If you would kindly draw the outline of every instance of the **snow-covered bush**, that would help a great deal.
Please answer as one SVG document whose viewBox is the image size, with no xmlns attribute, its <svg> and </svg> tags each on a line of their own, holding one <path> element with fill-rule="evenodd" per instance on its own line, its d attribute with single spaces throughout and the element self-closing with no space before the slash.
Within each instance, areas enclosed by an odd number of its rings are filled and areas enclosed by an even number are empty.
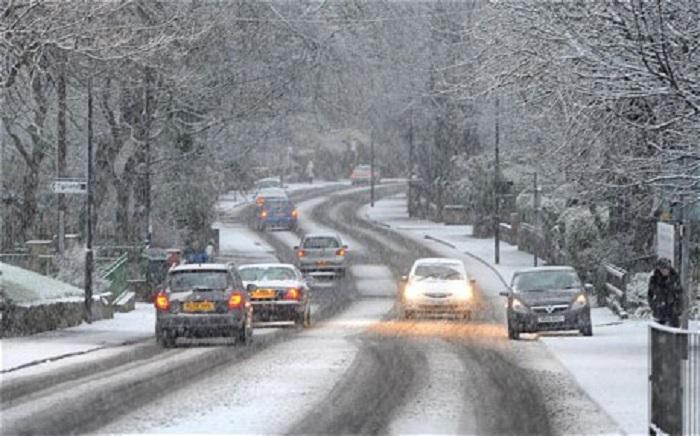
<svg viewBox="0 0 700 436">
<path fill-rule="evenodd" d="M 66 250 L 62 255 L 56 257 L 56 264 L 58 271 L 55 278 L 62 282 L 70 284 L 79 288 L 84 288 L 85 278 L 85 246 L 78 245 Z M 93 292 L 98 293 L 107 289 L 109 283 L 101 278 L 93 272 Z"/>
<path fill-rule="evenodd" d="M 489 156 L 483 154 L 467 158 L 462 157 L 456 160 L 456 164 L 459 173 L 466 175 L 451 184 L 450 201 L 466 206 L 469 220 L 473 223 L 475 236 L 487 236 L 492 229 L 491 219 L 494 207 L 493 195 L 494 189 L 494 160 Z"/>
</svg>

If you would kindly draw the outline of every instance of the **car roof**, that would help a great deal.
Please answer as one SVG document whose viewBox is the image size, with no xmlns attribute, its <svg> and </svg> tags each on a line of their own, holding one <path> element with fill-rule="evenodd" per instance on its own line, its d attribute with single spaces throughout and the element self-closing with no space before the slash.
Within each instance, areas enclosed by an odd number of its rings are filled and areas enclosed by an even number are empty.
<svg viewBox="0 0 700 436">
<path fill-rule="evenodd" d="M 278 177 L 265 177 L 267 178 L 263 178 L 256 181 L 257 184 L 257 182 L 274 181 L 279 182 L 282 180 Z"/>
<path fill-rule="evenodd" d="M 296 269 L 295 265 L 286 263 L 256 263 L 254 264 L 247 264 L 241 265 L 238 267 L 239 269 L 248 268 L 261 268 L 280 267 L 284 267 L 292 269 Z"/>
<path fill-rule="evenodd" d="M 310 233 L 304 235 L 303 239 L 315 238 L 319 237 L 330 237 L 338 239 L 341 239 L 339 235 L 332 233 Z"/>
<path fill-rule="evenodd" d="M 260 195 L 265 194 L 263 195 L 268 195 L 268 196 L 277 194 L 278 195 L 286 197 L 287 195 L 286 191 L 282 188 L 276 187 L 269 187 L 267 188 L 263 188 L 257 193 Z"/>
<path fill-rule="evenodd" d="M 415 261 L 413 265 L 432 264 L 458 264 L 463 265 L 463 263 L 460 259 L 452 258 L 420 258 Z"/>
<path fill-rule="evenodd" d="M 193 263 L 189 264 L 179 265 L 170 269 L 170 272 L 196 271 L 200 271 L 204 270 L 209 271 L 220 271 L 225 272 L 230 269 L 231 265 L 227 264 L 215 263 Z"/>
<path fill-rule="evenodd" d="M 514 276 L 516 274 L 536 272 L 560 271 L 571 271 L 575 272 L 576 270 L 571 266 L 543 266 L 539 267 L 531 267 L 519 269 L 514 272 Z"/>
</svg>

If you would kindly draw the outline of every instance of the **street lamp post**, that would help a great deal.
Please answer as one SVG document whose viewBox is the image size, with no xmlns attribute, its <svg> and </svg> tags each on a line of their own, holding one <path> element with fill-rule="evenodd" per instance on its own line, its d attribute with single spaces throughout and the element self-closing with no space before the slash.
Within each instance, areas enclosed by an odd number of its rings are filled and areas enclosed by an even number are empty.
<svg viewBox="0 0 700 436">
<path fill-rule="evenodd" d="M 371 171 L 370 182 L 371 186 L 370 193 L 370 206 L 374 208 L 375 192 L 375 170 L 374 163 L 375 159 L 374 142 L 374 131 L 373 126 L 370 131 L 370 173 Z"/>
<path fill-rule="evenodd" d="M 493 219 L 494 229 L 494 259 L 496 264 L 500 264 L 500 239 L 499 200 L 500 202 L 499 193 L 499 173 L 500 171 L 499 158 L 499 99 L 496 95 L 494 104 L 495 108 L 495 173 L 494 180 L 495 184 L 494 189 L 494 215 Z"/>
<path fill-rule="evenodd" d="M 92 84 L 92 78 L 88 78 L 88 91 L 87 144 L 87 217 L 85 265 L 85 318 L 88 323 L 92 321 L 92 284 L 93 262 L 92 237 L 93 217 L 93 142 L 93 107 Z"/>
</svg>

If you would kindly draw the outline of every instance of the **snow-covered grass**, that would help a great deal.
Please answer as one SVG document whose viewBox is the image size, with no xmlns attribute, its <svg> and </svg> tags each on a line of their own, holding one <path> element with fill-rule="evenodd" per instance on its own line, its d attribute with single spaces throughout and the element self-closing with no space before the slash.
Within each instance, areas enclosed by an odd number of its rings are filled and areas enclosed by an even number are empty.
<svg viewBox="0 0 700 436">
<path fill-rule="evenodd" d="M 648 321 L 636 319 L 621 321 L 606 308 L 594 308 L 592 312 L 594 336 L 589 338 L 569 333 L 551 333 L 536 335 L 571 374 L 584 391 L 606 411 L 628 434 L 647 433 L 647 403 Z M 533 266 L 533 258 L 531 254 L 518 251 L 516 247 L 500 242 L 500 265 L 494 265 L 494 242 L 492 238 L 480 239 L 471 237 L 471 226 L 448 226 L 424 220 L 410 219 L 407 215 L 405 195 L 401 195 L 376 202 L 374 208 L 365 208 L 359 213 L 384 226 L 388 226 L 427 245 L 439 241 L 447 251 L 456 255 L 466 252 L 465 263 L 471 258 L 479 258 L 479 262 L 498 272 L 504 281 L 509 283 L 514 271 L 520 268 Z M 492 283 L 480 288 L 486 293 L 486 297 L 495 299 L 499 288 Z"/>
<path fill-rule="evenodd" d="M 16 303 L 21 304 L 34 302 L 42 300 L 49 300 L 72 301 L 82 298 L 84 294 L 83 290 L 79 288 L 44 275 L 39 274 L 29 270 L 0 262 L 0 267 L 2 286 L 6 295 Z"/>
</svg>

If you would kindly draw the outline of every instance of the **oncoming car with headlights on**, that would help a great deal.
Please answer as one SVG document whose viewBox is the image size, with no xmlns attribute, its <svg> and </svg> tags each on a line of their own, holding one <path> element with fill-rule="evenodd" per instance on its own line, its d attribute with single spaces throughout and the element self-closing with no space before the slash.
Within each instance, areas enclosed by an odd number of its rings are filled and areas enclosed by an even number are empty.
<svg viewBox="0 0 700 436">
<path fill-rule="evenodd" d="M 585 336 L 593 336 L 589 299 L 588 295 L 593 286 L 582 283 L 573 267 L 567 266 L 550 266 L 529 268 L 516 271 L 513 276 L 510 290 L 499 294 L 508 298 L 507 307 L 508 338 L 518 340 L 520 333 L 532 333 L 540 331 L 565 330 L 578 330 Z"/>
<path fill-rule="evenodd" d="M 175 266 L 168 271 L 166 282 L 166 288 L 157 293 L 154 301 L 156 309 L 156 338 L 161 345 L 168 348 L 174 346 L 178 337 L 234 337 L 237 343 L 248 344 L 252 336 L 252 327 L 253 309 L 235 266 L 226 264 L 209 264 L 205 263 Z"/>
<path fill-rule="evenodd" d="M 311 312 L 310 305 L 310 290 L 308 285 L 301 273 L 293 264 L 252 264 L 240 266 L 239 271 L 254 308 L 254 319 L 256 326 L 260 325 L 264 326 L 293 325 L 300 327 L 308 327 L 310 323 Z"/>
<path fill-rule="evenodd" d="M 456 315 L 466 320 L 470 320 L 474 306 L 474 295 L 475 281 L 469 279 L 463 264 L 459 259 L 441 258 L 423 258 L 415 261 L 408 275 L 401 278 L 401 283 L 398 303 L 401 318 L 410 318 L 418 314 L 438 315 Z"/>
</svg>

